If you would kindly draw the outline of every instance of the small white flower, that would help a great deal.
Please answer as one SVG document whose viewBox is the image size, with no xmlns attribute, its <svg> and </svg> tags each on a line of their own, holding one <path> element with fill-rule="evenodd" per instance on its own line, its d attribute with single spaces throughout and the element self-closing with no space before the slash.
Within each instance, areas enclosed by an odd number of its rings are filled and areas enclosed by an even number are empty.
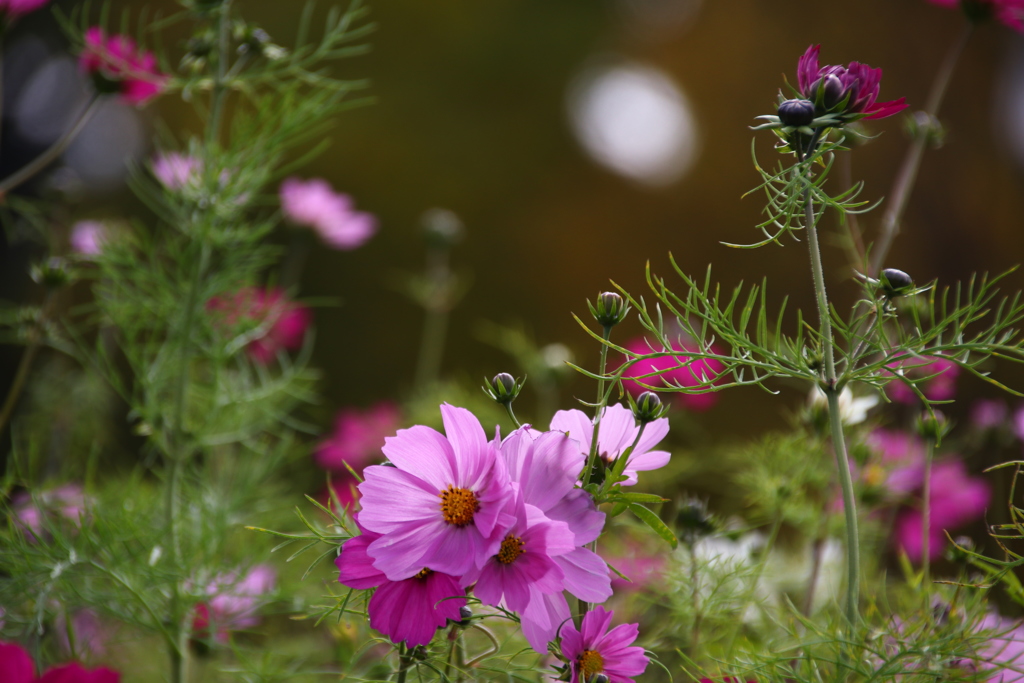
<svg viewBox="0 0 1024 683">
<path fill-rule="evenodd" d="M 873 394 L 857 398 L 854 398 L 852 391 L 846 386 L 839 394 L 839 405 L 841 421 L 846 425 L 854 425 L 866 421 L 868 411 L 877 405 L 879 401 L 877 394 Z M 809 397 L 809 405 L 812 410 L 827 411 L 827 399 L 825 394 L 819 387 L 815 387 Z"/>
</svg>

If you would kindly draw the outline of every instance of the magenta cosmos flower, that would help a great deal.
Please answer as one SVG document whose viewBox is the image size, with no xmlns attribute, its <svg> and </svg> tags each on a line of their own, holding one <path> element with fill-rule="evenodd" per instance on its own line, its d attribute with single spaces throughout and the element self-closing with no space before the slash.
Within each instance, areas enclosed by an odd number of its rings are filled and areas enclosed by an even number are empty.
<svg viewBox="0 0 1024 683">
<path fill-rule="evenodd" d="M 382 537 L 363 528 L 363 534 L 345 541 L 335 563 L 339 570 L 339 583 L 358 590 L 377 588 L 367 606 L 371 627 L 388 636 L 394 643 L 405 642 L 410 647 L 425 645 L 431 641 L 437 629 L 445 626 L 448 620 L 459 621 L 461 608 L 466 605 L 465 594 L 456 577 L 430 570 L 425 568 L 413 576 L 399 581 L 390 581 L 383 572 L 375 568 L 373 559 L 367 553 L 368 546 Z"/>
<path fill-rule="evenodd" d="M 82 517 L 87 511 L 89 501 L 79 484 L 67 484 L 56 488 L 35 493 L 19 492 L 12 497 L 14 523 L 32 542 L 41 537 L 48 537 L 50 528 L 56 525 L 69 522 L 75 527 L 79 526 Z"/>
<path fill-rule="evenodd" d="M 50 668 L 40 676 L 35 676 L 35 666 L 28 652 L 17 644 L 0 642 L 0 681 L 7 683 L 120 683 L 120 673 L 107 668 L 86 669 L 78 663 L 71 663 Z"/>
<path fill-rule="evenodd" d="M 634 398 L 653 387 L 672 385 L 686 387 L 711 387 L 724 368 L 724 364 L 716 359 L 702 358 L 692 359 L 688 356 L 680 355 L 671 357 L 667 356 L 645 359 L 632 364 L 623 374 L 623 386 Z M 685 408 L 697 412 L 709 410 L 718 400 L 718 395 L 710 390 L 703 393 L 676 393 L 676 401 Z M 652 352 L 652 348 L 644 338 L 640 337 L 630 341 L 623 346 L 632 353 L 640 355 Z M 677 342 L 673 349 L 686 352 L 692 350 Z"/>
<path fill-rule="evenodd" d="M 846 67 L 831 65 L 819 67 L 818 58 L 821 45 L 811 45 L 798 62 L 798 90 L 803 98 L 815 102 L 818 115 L 831 112 L 862 118 L 875 119 L 891 116 L 906 108 L 905 98 L 886 102 L 877 102 L 883 70 L 853 61 Z M 835 110 L 845 103 L 840 112 Z"/>
<path fill-rule="evenodd" d="M 285 180 L 280 187 L 280 198 L 283 212 L 292 223 L 313 228 L 328 246 L 341 250 L 351 250 L 360 246 L 373 236 L 377 228 L 376 218 L 372 214 L 355 211 L 352 200 L 348 195 L 335 193 L 327 181 L 319 178 L 306 181 L 293 177 Z"/>
<path fill-rule="evenodd" d="M 602 415 L 598 439 L 598 456 L 610 467 L 633 443 L 639 431 L 632 412 L 618 403 L 605 407 Z M 666 466 L 670 458 L 670 452 L 652 450 L 669 432 L 668 418 L 660 418 L 647 425 L 623 472 L 627 479 L 620 483 L 624 486 L 636 485 L 637 481 L 637 472 L 653 470 Z M 593 439 L 593 424 L 586 414 L 579 410 L 557 411 L 551 421 L 550 430 L 568 433 L 570 437 L 578 442 L 582 453 L 585 457 L 589 455 Z"/>
<path fill-rule="evenodd" d="M 956 380 L 960 372 L 960 367 L 954 362 L 946 358 L 933 357 L 931 358 L 913 359 L 889 364 L 890 372 L 913 379 L 926 379 L 918 387 L 927 399 L 933 401 L 944 401 L 952 399 L 956 392 Z M 910 405 L 918 403 L 917 395 L 904 381 L 896 380 L 886 385 L 885 390 L 891 400 Z"/>
<path fill-rule="evenodd" d="M 605 674 L 612 683 L 634 683 L 632 677 L 644 673 L 649 660 L 641 646 L 631 646 L 639 634 L 638 624 L 622 624 L 608 631 L 614 613 L 598 606 L 583 617 L 580 631 L 570 622 L 566 622 L 561 631 L 561 652 L 570 665 L 572 683 L 586 683 L 596 674 Z"/>
<path fill-rule="evenodd" d="M 363 472 L 365 480 L 359 487 L 362 507 L 359 520 L 365 528 L 383 535 L 368 546 L 368 554 L 375 559 L 375 566 L 393 581 L 412 577 L 425 568 L 459 577 L 475 566 L 480 567 L 499 550 L 507 531 L 516 520 L 511 508 L 513 493 L 504 461 L 498 455 L 498 443 L 488 442 L 478 419 L 466 409 L 443 404 L 440 408 L 446 436 L 426 426 L 414 426 L 386 439 L 383 452 L 394 466 L 369 466 Z"/>
<path fill-rule="evenodd" d="M 267 290 L 249 287 L 226 296 L 213 297 L 207 304 L 206 309 L 213 314 L 218 327 L 231 333 L 245 335 L 249 340 L 246 347 L 248 355 L 257 363 L 267 364 L 283 350 L 295 350 L 302 346 L 306 330 L 311 322 L 312 315 L 308 308 L 289 299 L 282 289 L 274 288 Z"/>
<path fill-rule="evenodd" d="M 44 6 L 50 0 L 0 0 L 0 14 L 7 20 L 11 20 L 18 17 L 32 12 Z"/>
<path fill-rule="evenodd" d="M 138 106 L 145 103 L 162 92 L 169 78 L 158 71 L 155 56 L 151 52 L 138 50 L 135 43 L 130 37 L 119 35 L 108 37 L 100 27 L 91 27 L 84 34 L 85 47 L 79 58 L 80 66 L 85 73 L 92 77 L 98 91 L 107 94 L 118 93 L 127 104 Z"/>
<path fill-rule="evenodd" d="M 934 4 L 948 8 L 961 7 L 970 20 L 975 22 L 994 18 L 1016 31 L 1024 33 L 1024 0 L 928 0 Z"/>
<path fill-rule="evenodd" d="M 398 407 L 391 402 L 381 402 L 365 410 L 347 408 L 339 411 L 335 419 L 334 433 L 319 445 L 314 453 L 315 463 L 332 474 L 330 486 L 342 507 L 349 508 L 357 498 L 357 486 L 359 482 L 349 471 L 349 466 L 357 473 L 374 460 L 379 460 L 386 436 L 394 432 L 399 427 L 401 416 Z"/>
<path fill-rule="evenodd" d="M 165 187 L 170 190 L 180 190 L 196 180 L 201 169 L 199 160 L 194 157 L 177 152 L 158 153 L 154 158 L 152 164 L 152 171 L 157 180 Z"/>
<path fill-rule="evenodd" d="M 72 226 L 69 241 L 72 250 L 84 256 L 95 256 L 101 253 L 103 243 L 107 238 L 107 228 L 102 222 L 87 220 L 77 222 Z"/>
<path fill-rule="evenodd" d="M 212 579 L 205 590 L 210 599 L 196 605 L 195 615 L 193 621 L 193 634 L 199 638 L 208 638 L 211 624 L 216 630 L 216 640 L 226 643 L 230 631 L 249 629 L 259 624 L 258 609 L 265 595 L 273 591 L 276 583 L 276 573 L 273 568 L 267 565 L 255 565 L 243 577 L 233 572 L 218 575 Z"/>
</svg>

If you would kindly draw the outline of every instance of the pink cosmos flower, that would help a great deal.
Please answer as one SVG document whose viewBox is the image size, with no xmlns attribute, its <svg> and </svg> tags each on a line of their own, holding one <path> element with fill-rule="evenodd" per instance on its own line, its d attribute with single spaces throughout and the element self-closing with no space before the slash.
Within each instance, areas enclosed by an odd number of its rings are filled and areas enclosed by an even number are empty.
<svg viewBox="0 0 1024 683">
<path fill-rule="evenodd" d="M 989 502 L 991 494 L 989 485 L 982 479 L 970 477 L 963 462 L 956 460 L 946 460 L 933 463 L 931 475 L 931 493 L 929 537 L 929 557 L 934 560 L 940 557 L 946 545 L 946 530 L 953 530 L 982 516 Z M 907 508 L 901 511 L 896 519 L 892 541 L 895 548 L 904 550 L 911 561 L 918 562 L 923 558 L 923 510 Z"/>
<path fill-rule="evenodd" d="M 983 430 L 988 430 L 997 429 L 1006 423 L 1009 416 L 1009 410 L 1007 405 L 1004 401 L 989 399 L 980 399 L 973 404 L 971 411 L 971 423 L 976 429 Z"/>
<path fill-rule="evenodd" d="M 883 70 L 853 61 L 847 67 L 828 65 L 819 68 L 818 57 L 821 45 L 811 45 L 797 63 L 798 90 L 803 98 L 816 102 L 823 110 L 819 115 L 832 110 L 846 100 L 846 104 L 841 113 L 858 115 L 857 118 L 877 119 L 893 115 L 906 108 L 905 98 L 887 102 L 877 102 Z"/>
<path fill-rule="evenodd" d="M 623 374 L 623 386 L 635 398 L 648 389 L 640 384 L 657 387 L 662 384 L 689 387 L 706 387 L 714 384 L 715 380 L 724 368 L 724 364 L 716 359 L 701 358 L 693 359 L 683 355 L 671 357 L 660 357 L 643 360 L 633 364 Z M 677 393 L 677 402 L 687 409 L 698 412 L 709 410 L 719 400 L 716 393 L 708 391 L 703 393 Z M 643 337 L 632 340 L 623 346 L 628 350 L 637 354 L 651 353 L 652 348 Z M 693 350 L 677 342 L 673 348 L 683 352 Z M 660 375 L 643 377 L 660 371 Z"/>
<path fill-rule="evenodd" d="M 460 610 L 466 604 L 465 591 L 460 587 L 456 577 L 425 569 L 410 577 L 399 581 L 390 581 L 383 572 L 375 568 L 373 559 L 367 553 L 368 546 L 380 539 L 381 535 L 365 529 L 360 524 L 363 534 L 345 541 L 335 563 L 339 570 L 339 583 L 359 590 L 377 588 L 367 606 L 371 627 L 387 636 L 395 643 L 404 641 L 410 647 L 429 644 L 438 628 L 444 627 L 449 620 L 460 621 Z"/>
<path fill-rule="evenodd" d="M 230 631 L 249 629 L 259 624 L 260 620 L 257 611 L 263 596 L 274 590 L 276 582 L 276 573 L 273 568 L 267 565 L 255 565 L 242 578 L 235 572 L 218 575 L 207 585 L 206 592 L 210 597 L 207 601 L 197 604 L 193 624 L 193 635 L 198 638 L 208 638 L 211 622 L 216 630 L 216 640 L 227 643 Z"/>
<path fill-rule="evenodd" d="M 7 21 L 32 12 L 46 4 L 50 0 L 0 0 L 0 14 L 3 14 Z"/>
<path fill-rule="evenodd" d="M 152 171 L 157 180 L 168 189 L 173 191 L 181 189 L 195 180 L 200 170 L 200 161 L 194 157 L 177 152 L 158 153 L 154 158 L 152 164 Z"/>
<path fill-rule="evenodd" d="M 977 630 L 988 630 L 994 632 L 989 640 L 978 649 L 978 665 L 982 670 L 992 672 L 987 683 L 1024 683 L 1024 645 L 1024 626 L 1017 622 L 1002 618 L 998 615 L 989 613 L 979 622 Z"/>
<path fill-rule="evenodd" d="M 68 484 L 33 495 L 27 492 L 20 492 L 12 497 L 14 524 L 32 540 L 48 536 L 47 525 L 57 523 L 62 519 L 69 521 L 77 527 L 86 510 L 87 500 L 81 486 L 77 484 Z"/>
<path fill-rule="evenodd" d="M 561 629 L 561 653 L 569 662 L 571 672 L 570 683 L 586 683 L 596 674 L 605 674 L 612 683 L 634 683 L 632 676 L 643 674 L 649 661 L 642 647 L 631 646 L 639 634 L 638 624 L 622 624 L 608 631 L 614 613 L 598 606 L 583 617 L 579 631 L 570 620 Z"/>
<path fill-rule="evenodd" d="M 86 256 L 95 256 L 102 252 L 102 243 L 107 239 L 107 230 L 105 225 L 99 221 L 86 220 L 77 222 L 72 226 L 69 242 L 72 250 Z"/>
<path fill-rule="evenodd" d="M 1005 25 L 1019 32 L 1024 33 L 1024 0 L 928 0 L 934 4 L 948 8 L 961 7 L 971 20 L 978 21 L 993 17 Z"/>
<path fill-rule="evenodd" d="M 107 668 L 85 669 L 80 663 L 70 663 L 50 668 L 40 676 L 35 676 L 35 665 L 27 651 L 17 644 L 0 642 L 0 679 L 5 683 L 120 683 L 120 673 Z"/>
<path fill-rule="evenodd" d="M 312 315 L 308 308 L 288 299 L 283 290 L 276 288 L 265 290 L 248 286 L 230 295 L 211 298 L 205 307 L 217 317 L 218 326 L 233 333 L 238 333 L 241 327 L 250 339 L 246 347 L 248 355 L 257 363 L 267 364 L 283 350 L 293 350 L 301 347 L 307 327 L 311 322 Z"/>
<path fill-rule="evenodd" d="M 103 657 L 106 653 L 106 643 L 110 640 L 112 633 L 110 626 L 100 619 L 99 615 L 92 609 L 85 608 L 74 611 L 70 616 L 71 628 L 74 636 L 75 646 L 79 653 L 87 653 L 92 657 Z M 68 634 L 67 616 L 64 611 L 59 611 L 54 621 L 54 629 L 61 651 L 67 654 L 72 654 L 72 649 Z"/>
<path fill-rule="evenodd" d="M 426 426 L 414 426 L 386 439 L 383 451 L 394 467 L 370 466 L 363 471 L 365 481 L 359 485 L 362 507 L 360 522 L 367 529 L 382 534 L 367 550 L 377 568 L 384 572 L 389 580 L 397 581 L 414 576 L 424 568 L 459 577 L 475 566 L 480 567 L 499 550 L 507 531 L 516 521 L 511 513 L 512 489 L 504 461 L 498 457 L 498 442 L 488 442 L 478 419 L 466 409 L 443 404 L 440 409 L 447 437 Z"/>
<path fill-rule="evenodd" d="M 85 47 L 78 60 L 82 70 L 93 78 L 100 92 L 107 93 L 118 93 L 126 103 L 136 106 L 142 105 L 162 92 L 169 78 L 157 70 L 156 58 L 151 52 L 138 50 L 132 38 L 123 35 L 107 36 L 101 27 L 92 27 L 84 33 Z"/>
<path fill-rule="evenodd" d="M 892 369 L 893 374 L 902 374 L 911 378 L 929 378 L 919 388 L 928 400 L 935 401 L 944 401 L 952 399 L 956 392 L 956 380 L 961 371 L 959 366 L 951 360 L 940 357 L 889 363 L 888 367 Z M 917 403 L 917 397 L 910 387 L 902 381 L 896 379 L 887 384 L 885 389 L 891 399 L 900 403 L 912 405 Z"/>
<path fill-rule="evenodd" d="M 602 416 L 598 440 L 598 455 L 609 467 L 631 446 L 639 431 L 631 411 L 618 403 L 606 407 Z M 637 472 L 657 469 L 666 465 L 671 457 L 667 451 L 657 451 L 651 450 L 668 434 L 669 424 L 667 418 L 660 418 L 647 425 L 623 472 L 627 479 L 620 483 L 624 486 L 635 485 L 637 481 Z M 551 421 L 550 430 L 568 433 L 570 437 L 578 442 L 584 458 L 589 455 L 593 438 L 593 424 L 586 414 L 579 410 L 557 411 Z"/>
<path fill-rule="evenodd" d="M 341 250 L 351 250 L 360 246 L 373 236 L 377 229 L 376 219 L 372 214 L 355 211 L 352 200 L 348 195 L 335 193 L 328 182 L 319 178 L 306 181 L 293 177 L 285 180 L 280 187 L 280 199 L 284 215 L 293 223 L 313 228 L 328 246 Z"/>
<path fill-rule="evenodd" d="M 379 457 L 387 435 L 393 433 L 399 425 L 401 418 L 400 409 L 393 403 L 385 401 L 376 404 L 365 410 L 346 408 L 339 411 L 335 419 L 334 431 L 330 437 L 318 446 L 314 456 L 316 464 L 326 470 L 334 472 L 347 472 L 346 464 L 357 471 L 361 470 L 370 460 Z"/>
</svg>

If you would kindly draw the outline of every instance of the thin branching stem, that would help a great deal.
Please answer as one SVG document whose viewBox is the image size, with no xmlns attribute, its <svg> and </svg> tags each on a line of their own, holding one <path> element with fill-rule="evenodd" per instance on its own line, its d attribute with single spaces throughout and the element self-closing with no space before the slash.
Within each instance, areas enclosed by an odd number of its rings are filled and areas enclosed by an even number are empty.
<svg viewBox="0 0 1024 683">
<path fill-rule="evenodd" d="M 825 391 L 828 402 L 829 418 L 834 452 L 836 457 L 839 479 L 843 498 L 846 527 L 847 587 L 845 612 L 851 629 L 859 622 L 859 590 L 860 550 L 857 512 L 855 495 L 842 425 L 842 419 L 839 406 L 839 393 L 834 387 Z"/>
<path fill-rule="evenodd" d="M 207 144 L 211 147 L 215 146 L 218 142 L 227 87 L 228 57 L 230 53 L 230 39 L 231 23 L 230 18 L 231 0 L 225 0 L 218 11 L 216 26 L 218 37 L 218 43 L 216 59 L 216 70 L 214 77 L 211 98 L 210 118 L 207 131 Z"/>
<path fill-rule="evenodd" d="M 935 448 L 935 438 L 928 437 L 926 441 L 925 464 L 922 497 L 922 546 L 922 576 L 923 590 L 926 597 L 927 607 L 931 607 L 929 597 L 931 588 L 930 567 L 931 542 L 930 533 L 931 498 L 931 477 Z"/>
</svg>

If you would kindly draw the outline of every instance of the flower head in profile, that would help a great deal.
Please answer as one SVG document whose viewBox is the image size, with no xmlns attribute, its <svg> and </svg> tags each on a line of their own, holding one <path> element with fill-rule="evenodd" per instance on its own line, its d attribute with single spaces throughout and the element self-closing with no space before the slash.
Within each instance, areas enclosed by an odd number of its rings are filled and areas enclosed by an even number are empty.
<svg viewBox="0 0 1024 683">
<path fill-rule="evenodd" d="M 862 118 L 875 119 L 891 116 L 906 108 L 905 98 L 886 102 L 877 102 L 883 70 L 853 61 L 846 67 L 834 65 L 819 66 L 820 45 L 811 45 L 799 60 L 797 73 L 799 93 L 804 99 L 815 103 L 815 115 L 833 114 L 846 121 Z"/>
<path fill-rule="evenodd" d="M 335 563 L 339 570 L 339 583 L 358 590 L 377 588 L 367 606 L 371 627 L 388 636 L 394 643 L 403 642 L 409 647 L 429 644 L 438 628 L 446 626 L 447 620 L 459 621 L 461 608 L 466 604 L 465 591 L 454 576 L 433 571 L 425 568 L 411 577 L 397 581 L 390 581 L 383 572 L 374 567 L 374 560 L 367 553 L 367 546 L 381 538 L 380 534 L 364 529 L 360 526 L 363 533 L 344 542 Z"/>
<path fill-rule="evenodd" d="M 360 246 L 373 236 L 377 229 L 376 219 L 372 214 L 356 211 L 351 198 L 347 195 L 335 193 L 327 181 L 319 178 L 306 181 L 293 177 L 285 180 L 280 187 L 280 198 L 283 213 L 292 223 L 312 228 L 329 247 L 341 250 L 351 250 Z"/>
<path fill-rule="evenodd" d="M 14 643 L 0 642 L 0 679 L 5 683 L 120 683 L 120 673 L 108 668 L 87 669 L 77 662 L 52 667 L 37 677 L 35 673 L 35 665 L 27 650 Z"/>
<path fill-rule="evenodd" d="M 211 624 L 216 630 L 216 639 L 224 643 L 228 640 L 229 632 L 251 628 L 259 623 L 258 609 L 265 595 L 273 591 L 276 583 L 276 572 L 269 565 L 257 565 L 241 576 L 234 572 L 218 575 L 207 585 L 206 592 L 209 598 L 197 605 L 193 622 L 193 633 L 200 638 L 208 637 Z"/>
<path fill-rule="evenodd" d="M 598 439 L 598 456 L 610 467 L 633 443 L 639 432 L 632 411 L 619 404 L 613 404 L 605 408 L 602 415 Z M 637 472 L 659 469 L 667 464 L 671 456 L 667 451 L 651 450 L 667 435 L 669 428 L 668 418 L 662 417 L 648 424 L 635 448 L 631 454 L 623 472 L 627 479 L 620 483 L 625 486 L 637 484 Z M 564 432 L 577 441 L 584 456 L 589 456 L 593 439 L 593 424 L 590 417 L 578 410 L 557 411 L 552 418 L 550 427 L 552 431 Z"/>
<path fill-rule="evenodd" d="M 614 613 L 598 606 L 584 615 L 579 631 L 570 620 L 561 628 L 561 653 L 569 663 L 572 683 L 587 683 L 596 674 L 605 674 L 611 683 L 635 683 L 632 677 L 642 674 L 650 661 L 641 646 L 631 646 L 639 634 L 638 624 L 622 624 L 609 630 Z"/>
<path fill-rule="evenodd" d="M 49 0 L 0 0 L 0 15 L 7 21 L 32 12 L 40 8 L 49 2 Z"/>
<path fill-rule="evenodd" d="M 949 8 L 960 7 L 972 22 L 979 22 L 994 18 L 1000 22 L 1018 32 L 1024 33 L 1024 0 L 928 0 L 934 4 Z"/>
<path fill-rule="evenodd" d="M 85 32 L 84 38 L 85 46 L 79 58 L 80 68 L 91 78 L 101 94 L 119 94 L 127 104 L 138 106 L 144 104 L 161 93 L 167 85 L 168 77 L 158 71 L 155 57 L 152 52 L 139 50 L 132 38 L 122 35 L 107 36 L 101 27 L 92 27 Z"/>
<path fill-rule="evenodd" d="M 713 358 L 693 358 L 683 355 L 648 358 L 633 363 L 623 374 L 623 387 L 635 398 L 649 389 L 643 385 L 651 387 L 676 385 L 682 387 L 699 388 L 711 387 L 724 368 L 723 362 Z M 702 393 L 677 393 L 677 402 L 686 409 L 698 412 L 709 410 L 718 401 L 718 395 L 710 390 Z M 631 340 L 623 346 L 626 350 L 639 355 L 652 353 L 652 346 L 642 337 Z M 693 350 L 676 341 L 673 345 L 674 350 L 693 352 Z"/>
<path fill-rule="evenodd" d="M 206 305 L 207 310 L 215 316 L 214 322 L 218 327 L 231 333 L 243 335 L 247 340 L 246 349 L 249 356 L 257 363 L 267 364 L 283 350 L 294 350 L 301 347 L 307 329 L 311 322 L 312 314 L 308 308 L 289 299 L 282 289 L 274 288 L 266 290 L 258 288 L 247 287 L 228 295 L 211 298 Z"/>
<path fill-rule="evenodd" d="M 383 452 L 393 466 L 369 466 L 363 472 L 364 482 L 358 486 L 361 497 L 360 523 L 367 529 L 383 535 L 366 549 L 389 580 L 396 581 L 414 576 L 425 568 L 459 577 L 474 567 L 480 567 L 499 550 L 507 530 L 516 521 L 511 509 L 513 491 L 504 461 L 499 457 L 498 444 L 488 441 L 478 419 L 468 410 L 444 404 L 440 408 L 446 436 L 421 424 L 399 432 L 385 440 Z"/>
</svg>

